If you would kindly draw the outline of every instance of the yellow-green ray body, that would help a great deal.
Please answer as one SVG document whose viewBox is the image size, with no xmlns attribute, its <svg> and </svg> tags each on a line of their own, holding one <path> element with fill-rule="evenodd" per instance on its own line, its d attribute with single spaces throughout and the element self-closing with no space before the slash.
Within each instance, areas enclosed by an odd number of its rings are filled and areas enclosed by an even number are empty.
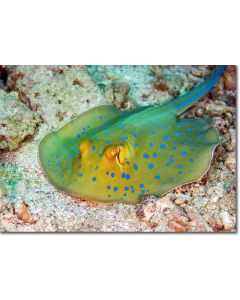
<svg viewBox="0 0 240 300">
<path fill-rule="evenodd" d="M 196 180 L 206 173 L 209 167 L 215 148 L 219 142 L 218 134 L 215 128 L 210 127 L 211 120 L 205 119 L 180 119 L 176 117 L 208 92 L 217 81 L 225 67 L 218 67 L 211 77 L 188 93 L 165 105 L 158 107 L 148 107 L 129 112 L 122 112 L 110 105 L 106 105 L 94 108 L 84 113 L 57 131 L 49 133 L 41 142 L 39 148 L 39 154 L 42 166 L 49 181 L 59 189 L 86 200 L 109 202 L 140 203 L 144 194 L 152 194 L 160 196 L 178 186 Z"/>
</svg>

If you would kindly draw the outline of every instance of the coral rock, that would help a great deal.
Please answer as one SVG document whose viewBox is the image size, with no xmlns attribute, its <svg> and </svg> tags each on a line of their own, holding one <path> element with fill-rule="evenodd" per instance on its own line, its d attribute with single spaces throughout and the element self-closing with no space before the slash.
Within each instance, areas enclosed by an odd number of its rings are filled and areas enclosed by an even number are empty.
<svg viewBox="0 0 240 300">
<path fill-rule="evenodd" d="M 231 91 L 236 89 L 237 82 L 236 79 L 236 67 L 234 66 L 228 66 L 225 72 L 224 73 L 224 86 L 227 90 L 231 90 Z"/>
<path fill-rule="evenodd" d="M 225 211 L 221 213 L 220 216 L 221 219 L 224 227 L 225 232 L 226 231 L 231 231 L 234 227 L 234 223 L 232 219 L 231 218 L 230 214 L 226 211 Z"/>
<path fill-rule="evenodd" d="M 38 111 L 45 123 L 54 128 L 58 127 L 61 120 L 69 120 L 77 116 L 80 112 L 89 108 L 89 106 L 99 105 L 102 101 L 102 97 L 98 88 L 93 83 L 84 66 L 77 66 L 73 67 L 69 66 L 18 66 L 15 72 L 10 74 L 8 82 L 9 89 L 17 91 L 22 101 L 34 110 Z"/>
<path fill-rule="evenodd" d="M 37 126 L 40 121 L 38 114 L 33 112 L 19 100 L 16 93 L 8 93 L 2 90 L 0 90 L 0 144 L 0 150 L 12 150 L 17 149 L 19 145 L 25 138 L 33 135 Z"/>
<path fill-rule="evenodd" d="M 32 224 L 36 222 L 32 219 L 32 218 L 26 205 L 26 204 L 23 203 L 20 210 L 18 214 L 19 220 L 20 218 L 23 222 Z"/>
</svg>

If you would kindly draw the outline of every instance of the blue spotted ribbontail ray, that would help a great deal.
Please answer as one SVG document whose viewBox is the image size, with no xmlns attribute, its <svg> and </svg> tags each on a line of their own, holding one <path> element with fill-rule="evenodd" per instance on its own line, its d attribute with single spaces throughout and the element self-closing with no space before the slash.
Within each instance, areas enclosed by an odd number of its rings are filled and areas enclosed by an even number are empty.
<svg viewBox="0 0 240 300">
<path fill-rule="evenodd" d="M 193 119 L 179 118 L 177 117 L 207 93 L 216 84 L 224 69 L 224 66 L 219 66 L 210 77 L 186 94 L 168 103 L 158 107 L 145 107 L 127 112 L 121 111 L 110 105 L 96 107 L 82 114 L 58 130 L 47 134 L 40 143 L 39 150 L 39 155 L 42 167 L 49 182 L 58 189 L 85 200 L 117 203 L 122 202 L 132 204 L 141 202 L 144 195 L 149 194 L 160 196 L 181 185 L 195 181 L 206 173 L 212 160 L 214 150 L 219 143 L 219 138 L 217 130 L 211 126 L 211 120 L 202 118 Z"/>
</svg>

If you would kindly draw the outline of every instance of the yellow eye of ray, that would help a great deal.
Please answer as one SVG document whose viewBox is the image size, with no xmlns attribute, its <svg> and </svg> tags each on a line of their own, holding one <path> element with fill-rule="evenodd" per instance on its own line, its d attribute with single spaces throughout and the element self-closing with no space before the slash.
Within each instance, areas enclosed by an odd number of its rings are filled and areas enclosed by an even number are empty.
<svg viewBox="0 0 240 300">
<path fill-rule="evenodd" d="M 118 154 L 118 150 L 117 152 L 118 148 L 117 148 L 111 151 L 110 152 L 111 156 L 114 157 Z"/>
<path fill-rule="evenodd" d="M 127 154 L 125 148 L 121 146 L 120 148 L 119 146 L 118 159 L 119 163 L 122 164 L 126 164 L 127 159 L 128 161 L 127 156 Z"/>
<path fill-rule="evenodd" d="M 117 155 L 119 151 L 119 147 L 115 145 L 111 145 L 113 146 L 109 146 L 105 149 L 104 154 L 104 155 L 108 160 L 112 160 L 115 159 L 115 158 Z"/>
</svg>

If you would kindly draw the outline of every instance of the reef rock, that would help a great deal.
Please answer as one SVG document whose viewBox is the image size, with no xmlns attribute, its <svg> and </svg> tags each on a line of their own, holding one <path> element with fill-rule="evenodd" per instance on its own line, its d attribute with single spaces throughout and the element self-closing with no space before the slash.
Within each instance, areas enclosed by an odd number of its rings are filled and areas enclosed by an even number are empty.
<svg viewBox="0 0 240 300">
<path fill-rule="evenodd" d="M 0 150 L 15 150 L 24 139 L 33 135 L 37 125 L 40 121 L 39 115 L 35 112 L 33 112 L 24 104 L 19 100 L 17 94 L 14 92 L 8 93 L 0 89 Z"/>
<path fill-rule="evenodd" d="M 85 67 L 81 66 L 19 66 L 9 75 L 8 84 L 8 89 L 17 91 L 22 101 L 26 103 L 32 110 L 39 112 L 44 122 L 50 127 L 55 128 L 59 126 L 61 121 L 67 121 L 77 116 L 81 112 L 93 106 L 103 104 L 103 99 L 100 90 L 93 83 Z"/>
</svg>

